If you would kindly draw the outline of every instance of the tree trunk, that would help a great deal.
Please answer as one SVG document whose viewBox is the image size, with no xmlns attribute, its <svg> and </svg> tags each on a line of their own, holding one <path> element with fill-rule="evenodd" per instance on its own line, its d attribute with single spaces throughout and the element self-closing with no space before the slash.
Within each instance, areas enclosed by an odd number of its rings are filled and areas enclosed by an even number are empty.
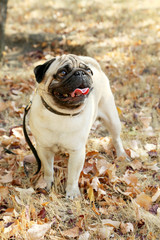
<svg viewBox="0 0 160 240">
<path fill-rule="evenodd" d="M 7 4 L 8 0 L 0 0 L 0 61 L 3 55 L 4 44 L 5 38 L 4 32 L 5 28 L 5 24 L 7 12 Z"/>
</svg>

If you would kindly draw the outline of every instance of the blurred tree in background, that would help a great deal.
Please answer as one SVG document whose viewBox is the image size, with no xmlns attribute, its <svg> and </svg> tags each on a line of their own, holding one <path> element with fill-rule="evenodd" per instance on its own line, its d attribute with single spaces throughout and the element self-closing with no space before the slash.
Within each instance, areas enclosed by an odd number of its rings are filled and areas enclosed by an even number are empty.
<svg viewBox="0 0 160 240">
<path fill-rule="evenodd" d="M 5 28 L 5 24 L 7 12 L 7 4 L 8 0 L 0 0 L 0 61 L 3 55 L 4 44 L 5 38 L 5 33 L 4 35 Z"/>
</svg>

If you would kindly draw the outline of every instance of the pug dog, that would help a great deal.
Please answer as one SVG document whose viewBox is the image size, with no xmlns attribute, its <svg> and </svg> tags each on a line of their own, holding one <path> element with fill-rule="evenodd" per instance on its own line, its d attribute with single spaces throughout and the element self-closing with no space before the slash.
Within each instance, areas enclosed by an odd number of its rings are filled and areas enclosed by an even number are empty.
<svg viewBox="0 0 160 240">
<path fill-rule="evenodd" d="M 47 185 L 47 190 L 50 190 L 53 182 L 53 170 L 54 154 L 61 152 L 67 152 L 69 155 L 68 166 L 68 176 L 66 190 L 66 197 L 72 199 L 80 195 L 79 187 L 78 184 L 80 173 L 83 167 L 85 159 L 85 147 L 91 127 L 98 116 L 103 120 L 105 125 L 111 135 L 117 156 L 126 156 L 120 136 L 121 129 L 121 125 L 113 96 L 107 76 L 105 75 L 97 61 L 90 57 L 84 56 L 79 56 L 71 54 L 56 57 L 48 61 L 41 65 L 38 65 L 34 70 L 36 80 L 38 83 L 37 90 L 33 98 L 30 114 L 30 127 L 36 142 L 36 150 L 43 166 L 44 174 L 44 179 Z"/>
</svg>

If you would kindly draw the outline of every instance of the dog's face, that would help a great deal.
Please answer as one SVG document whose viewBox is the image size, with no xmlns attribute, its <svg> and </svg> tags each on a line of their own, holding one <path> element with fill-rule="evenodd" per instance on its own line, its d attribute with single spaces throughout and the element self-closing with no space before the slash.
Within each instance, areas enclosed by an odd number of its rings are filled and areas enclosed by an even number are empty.
<svg viewBox="0 0 160 240">
<path fill-rule="evenodd" d="M 73 55 L 63 55 L 63 56 L 55 58 L 47 62 L 42 65 L 37 66 L 34 70 L 37 82 L 41 85 L 42 93 L 43 95 L 43 92 L 47 93 L 49 99 L 51 100 L 52 104 L 56 104 L 59 108 L 70 108 L 74 109 L 82 105 L 85 101 L 89 95 L 92 89 L 92 83 L 93 83 L 92 79 L 93 73 L 89 66 L 84 62 L 82 61 L 80 57 Z"/>
</svg>

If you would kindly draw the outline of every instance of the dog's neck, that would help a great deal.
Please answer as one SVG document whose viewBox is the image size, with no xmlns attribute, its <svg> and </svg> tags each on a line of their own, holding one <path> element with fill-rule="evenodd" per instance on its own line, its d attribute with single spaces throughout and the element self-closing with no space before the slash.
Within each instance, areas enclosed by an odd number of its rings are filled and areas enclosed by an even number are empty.
<svg viewBox="0 0 160 240">
<path fill-rule="evenodd" d="M 54 109 L 50 106 L 49 106 L 42 96 L 41 95 L 41 100 L 45 108 L 51 112 L 58 115 L 65 116 L 75 116 L 80 114 L 82 112 L 80 111 L 81 112 L 71 114 L 65 113 L 60 112 Z"/>
</svg>

